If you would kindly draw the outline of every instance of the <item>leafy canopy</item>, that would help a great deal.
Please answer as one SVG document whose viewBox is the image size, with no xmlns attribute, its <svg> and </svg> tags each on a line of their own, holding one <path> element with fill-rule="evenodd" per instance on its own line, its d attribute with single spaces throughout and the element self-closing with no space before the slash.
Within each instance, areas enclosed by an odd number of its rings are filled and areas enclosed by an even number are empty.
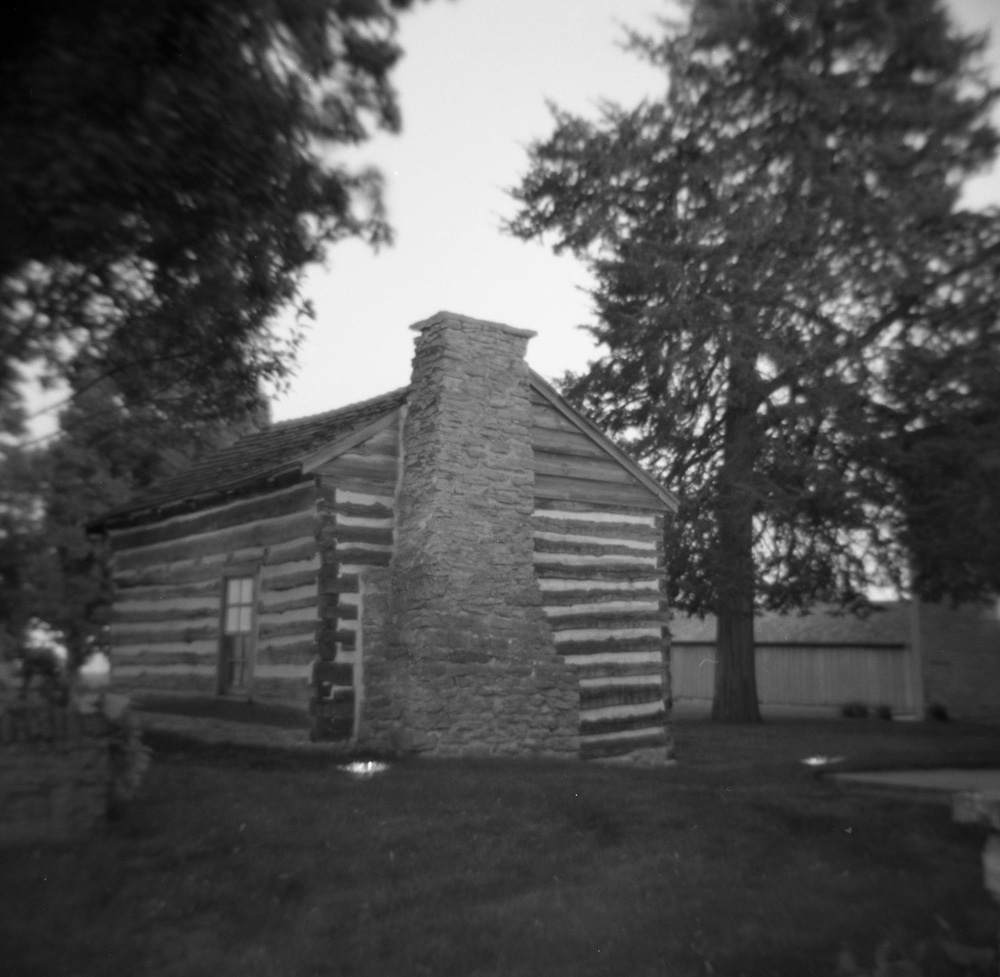
<svg viewBox="0 0 1000 977">
<path fill-rule="evenodd" d="M 375 127 L 397 130 L 400 117 L 388 74 L 401 53 L 394 40 L 395 14 L 408 0 L 37 0 L 29 4 L 5 4 L 0 15 L 0 423 L 15 432 L 24 410 L 18 392 L 27 367 L 76 390 L 111 377 L 125 403 L 148 403 L 160 398 L 169 411 L 183 407 L 186 416 L 217 417 L 252 406 L 261 381 L 280 382 L 289 370 L 299 335 L 279 336 L 269 323 L 286 305 L 310 313 L 298 290 L 303 268 L 321 257 L 327 244 L 352 235 L 377 245 L 388 240 L 377 172 L 337 165 L 330 150 L 363 142 Z"/>
</svg>

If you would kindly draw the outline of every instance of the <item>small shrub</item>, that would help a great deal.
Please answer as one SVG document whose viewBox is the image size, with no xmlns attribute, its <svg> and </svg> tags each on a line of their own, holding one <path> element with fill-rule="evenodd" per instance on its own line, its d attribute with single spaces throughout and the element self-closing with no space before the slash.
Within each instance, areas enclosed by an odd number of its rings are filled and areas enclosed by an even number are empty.
<svg viewBox="0 0 1000 977">
<path fill-rule="evenodd" d="M 112 781 L 110 786 L 108 811 L 111 817 L 120 816 L 128 802 L 134 798 L 150 765 L 152 751 L 143 741 L 140 727 L 126 697 L 108 694 L 102 697 L 102 705 L 104 713 L 111 723 L 112 730 L 110 746 L 112 766 Z"/>
<path fill-rule="evenodd" d="M 950 718 L 944 705 L 935 702 L 928 705 L 925 711 L 925 719 L 932 721 L 949 721 Z"/>
<path fill-rule="evenodd" d="M 840 710 L 840 714 L 843 718 L 860 719 L 864 719 L 868 717 L 869 713 L 869 708 L 866 703 L 858 702 L 848 702 L 843 705 Z"/>
<path fill-rule="evenodd" d="M 891 706 L 887 704 L 880 704 L 874 708 L 874 713 L 879 719 L 889 721 L 893 720 L 893 714 Z"/>
</svg>

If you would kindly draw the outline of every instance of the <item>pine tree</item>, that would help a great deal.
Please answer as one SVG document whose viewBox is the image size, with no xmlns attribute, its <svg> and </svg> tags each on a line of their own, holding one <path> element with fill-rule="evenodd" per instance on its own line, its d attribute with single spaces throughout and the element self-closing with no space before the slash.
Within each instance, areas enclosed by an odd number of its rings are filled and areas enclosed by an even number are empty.
<svg viewBox="0 0 1000 977">
<path fill-rule="evenodd" d="M 961 182 L 993 159 L 999 140 L 987 117 L 998 96 L 977 66 L 984 40 L 957 35 L 938 0 L 694 0 L 687 25 L 661 39 L 632 35 L 632 46 L 666 73 L 666 96 L 629 110 L 609 105 L 596 123 L 555 110 L 555 132 L 531 148 L 530 169 L 514 195 L 521 207 L 508 229 L 524 238 L 544 236 L 588 261 L 596 282 L 594 336 L 607 352 L 582 375 L 567 378 L 566 391 L 682 493 L 683 504 L 667 541 L 671 597 L 683 609 L 718 616 L 714 719 L 759 721 L 754 664 L 754 609 L 791 610 L 825 599 L 857 607 L 875 576 L 903 577 L 907 553 L 924 531 L 906 506 L 918 493 L 934 426 L 958 421 L 948 398 L 988 411 L 1000 405 L 982 379 L 1000 363 L 1000 214 L 960 211 Z M 913 382 L 916 363 L 930 379 L 917 396 Z M 947 362 L 947 378 L 933 371 Z"/>
</svg>

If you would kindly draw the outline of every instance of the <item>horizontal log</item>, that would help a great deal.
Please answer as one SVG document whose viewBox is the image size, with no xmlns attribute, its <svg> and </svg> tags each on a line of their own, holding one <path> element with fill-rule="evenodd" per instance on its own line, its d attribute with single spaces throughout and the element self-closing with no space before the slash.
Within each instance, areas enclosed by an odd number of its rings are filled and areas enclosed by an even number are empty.
<svg viewBox="0 0 1000 977">
<path fill-rule="evenodd" d="M 570 428 L 568 422 L 563 421 L 563 426 L 554 426 L 536 422 L 533 417 L 530 437 L 536 458 L 539 454 L 566 456 L 580 458 L 595 458 L 602 459 L 611 457 L 605 450 L 581 432 Z"/>
<path fill-rule="evenodd" d="M 556 644 L 556 652 L 562 656 L 573 655 L 583 656 L 603 653 L 607 654 L 631 652 L 654 652 L 660 655 L 663 645 L 661 639 L 654 638 L 647 636 L 643 636 L 632 639 L 610 638 L 603 640 L 583 640 L 563 641 Z"/>
<path fill-rule="evenodd" d="M 318 589 L 316 583 L 316 576 L 314 573 L 311 579 L 307 578 L 301 583 L 294 587 L 285 587 L 278 589 L 261 587 L 258 596 L 258 610 L 265 612 L 271 611 L 278 608 L 287 602 L 303 599 L 310 599 L 315 605 L 317 598 Z"/>
<path fill-rule="evenodd" d="M 660 600 L 660 591 L 656 586 L 642 585 L 630 590 L 617 589 L 613 590 L 601 590 L 597 589 L 585 590 L 580 589 L 551 591 L 543 590 L 543 608 L 553 610 L 580 605 L 599 606 L 603 604 L 633 600 L 637 601 Z"/>
<path fill-rule="evenodd" d="M 169 599 L 188 598 L 219 597 L 222 593 L 222 576 L 217 575 L 208 580 L 189 584 L 161 585 L 135 585 L 125 581 L 117 581 L 116 601 L 146 601 L 150 602 Z"/>
<path fill-rule="evenodd" d="M 256 653 L 256 659 L 258 663 L 274 664 L 297 663 L 302 664 L 311 663 L 316 655 L 316 645 L 315 640 L 308 638 L 296 638 L 286 643 L 278 643 L 272 640 L 259 643 Z"/>
<path fill-rule="evenodd" d="M 532 390 L 530 394 L 532 427 L 553 431 L 558 431 L 587 437 L 579 427 L 562 414 L 549 402 L 539 395 L 536 391 Z M 596 444 L 592 438 L 588 438 L 591 442 Z"/>
<path fill-rule="evenodd" d="M 394 520 L 380 517 L 354 516 L 336 514 L 336 528 L 342 528 L 376 530 L 392 533 Z"/>
<path fill-rule="evenodd" d="M 581 654 L 567 654 L 563 656 L 565 662 L 571 666 L 578 675 L 585 674 L 589 668 L 606 665 L 640 665 L 651 671 L 662 672 L 665 657 L 663 645 L 659 645 L 648 648 L 641 648 L 634 650 L 607 649 Z"/>
<path fill-rule="evenodd" d="M 645 730 L 629 731 L 625 734 L 616 736 L 608 736 L 582 737 L 580 743 L 580 757 L 585 760 L 626 756 L 635 750 L 662 747 L 666 747 L 669 741 L 666 731 L 661 727 L 651 727 Z"/>
<path fill-rule="evenodd" d="M 385 456 L 394 457 L 398 454 L 399 432 L 398 418 L 395 414 L 385 418 L 383 427 L 364 439 L 348 447 L 340 453 L 337 457 L 354 456 Z"/>
<path fill-rule="evenodd" d="M 343 561 L 343 565 L 359 567 L 368 566 L 388 566 L 391 561 L 392 552 L 386 551 L 370 551 L 362 549 L 353 549 L 348 552 L 344 552 L 339 555 Z M 356 574 L 347 574 L 352 577 Z"/>
<path fill-rule="evenodd" d="M 192 651 L 155 651 L 148 648 L 141 649 L 120 649 L 115 651 L 113 658 L 113 667 L 117 672 L 121 666 L 144 665 L 157 667 L 171 665 L 199 665 L 208 664 L 215 668 L 216 655 L 214 650 L 208 654 Z"/>
<path fill-rule="evenodd" d="M 655 553 L 647 556 L 636 554 L 573 554 L 558 552 L 544 552 L 535 550 L 533 554 L 533 562 L 536 568 L 546 567 L 565 568 L 593 568 L 598 570 L 607 567 L 616 567 L 636 570 L 647 569 L 655 572 L 659 570 L 659 561 Z"/>
<path fill-rule="evenodd" d="M 294 486 L 251 498 L 214 506 L 198 513 L 174 516 L 162 521 L 132 529 L 114 530 L 110 533 L 113 549 L 120 550 L 136 548 L 241 525 L 301 511 L 314 509 L 318 495 L 315 479 L 310 479 Z"/>
<path fill-rule="evenodd" d="M 358 618 L 358 606 L 341 602 L 337 606 L 337 616 L 339 620 L 346 621 L 356 621 Z"/>
<path fill-rule="evenodd" d="M 335 634 L 335 639 L 343 651 L 354 651 L 356 644 L 356 632 L 345 630 L 338 630 Z"/>
<path fill-rule="evenodd" d="M 198 673 L 191 672 L 173 673 L 153 668 L 149 669 L 144 666 L 135 666 L 135 670 L 123 675 L 112 674 L 112 688 L 118 691 L 127 691 L 133 693 L 171 691 L 180 691 L 207 694 L 215 694 L 217 686 L 217 676 L 214 669 Z"/>
<path fill-rule="evenodd" d="M 335 685 L 316 690 L 318 697 L 314 700 L 315 704 L 310 706 L 310 711 L 313 715 L 324 713 L 349 714 L 353 715 L 353 706 L 356 697 L 353 686 Z"/>
<path fill-rule="evenodd" d="M 255 664 L 253 673 L 255 683 L 259 681 L 279 679 L 301 682 L 307 682 L 312 678 L 313 662 L 278 663 L 268 662 L 259 662 Z"/>
<path fill-rule="evenodd" d="M 217 673 L 217 667 L 215 663 L 208 664 L 125 664 L 115 667 L 115 675 L 121 678 L 134 679 L 141 676 L 145 679 L 157 679 L 169 676 L 180 677 L 210 677 L 214 679 Z"/>
<path fill-rule="evenodd" d="M 662 627 L 670 617 L 667 613 L 653 612 L 644 609 L 633 613 L 618 611 L 608 615 L 591 614 L 587 615 L 568 615 L 560 617 L 548 617 L 549 628 L 557 635 L 564 631 L 595 630 L 631 631 L 637 629 L 650 629 Z"/>
<path fill-rule="evenodd" d="M 569 554 L 573 555 L 603 557 L 608 556 L 636 556 L 645 560 L 656 556 L 659 547 L 640 541 L 635 542 L 609 539 L 601 542 L 574 539 L 566 536 L 537 535 L 533 536 L 533 548 L 535 553 Z"/>
<path fill-rule="evenodd" d="M 258 635 L 260 639 L 294 635 L 302 636 L 315 634 L 317 619 L 313 619 L 285 621 L 272 621 L 265 619 L 260 622 L 258 629 Z"/>
<path fill-rule="evenodd" d="M 310 535 L 279 546 L 269 546 L 263 556 L 263 563 L 265 567 L 274 566 L 285 566 L 290 570 L 289 565 L 317 559 L 319 548 L 314 535 Z"/>
<path fill-rule="evenodd" d="M 369 504 L 336 501 L 329 505 L 329 510 L 339 518 L 344 517 L 388 519 L 393 519 L 393 510 L 391 505 L 375 502 Z"/>
<path fill-rule="evenodd" d="M 537 510 L 531 519 L 532 532 L 553 533 L 574 536 L 578 535 L 602 537 L 625 538 L 661 543 L 662 534 L 656 531 L 655 527 L 642 522 L 620 521 L 610 518 L 606 519 L 577 519 L 546 515 L 544 510 Z"/>
<path fill-rule="evenodd" d="M 555 622 L 586 616 L 597 616 L 603 618 L 611 618 L 619 614 L 635 616 L 645 614 L 670 614 L 666 611 L 661 611 L 660 600 L 622 599 L 622 594 L 617 594 L 618 600 L 599 602 L 582 602 L 559 606 L 543 605 L 544 612 L 548 620 Z"/>
<path fill-rule="evenodd" d="M 316 662 L 314 673 L 314 680 L 318 683 L 327 683 L 338 686 L 351 687 L 354 681 L 354 669 L 353 665 L 336 662 Z"/>
<path fill-rule="evenodd" d="M 639 712 L 591 719 L 581 714 L 579 731 L 581 736 L 654 728 L 659 725 L 666 724 L 666 711 L 661 707 L 657 712 Z"/>
<path fill-rule="evenodd" d="M 220 611 L 218 601 L 211 604 L 200 603 L 189 607 L 169 607 L 165 601 L 161 607 L 149 609 L 134 606 L 127 602 L 116 602 L 111 614 L 111 622 L 119 624 L 160 623 L 169 624 L 186 621 L 197 621 L 204 618 L 216 618 Z"/>
<path fill-rule="evenodd" d="M 613 661 L 593 661 L 588 659 L 572 666 L 583 688 L 591 682 L 609 682 L 613 681 L 650 683 L 660 685 L 662 681 L 662 656 L 657 655 L 658 661 L 625 662 Z"/>
<path fill-rule="evenodd" d="M 255 677 L 253 684 L 253 700 L 262 703 L 268 700 L 300 705 L 304 709 L 308 708 L 308 704 L 312 697 L 312 687 L 307 679 L 297 678 L 265 678 Z"/>
<path fill-rule="evenodd" d="M 340 505 L 364 507 L 382 507 L 387 513 L 391 513 L 395 496 L 395 481 L 389 489 L 384 489 L 380 486 L 375 489 L 367 483 L 358 489 L 345 482 L 337 483 L 327 480 L 324 484 L 324 492 L 331 491 L 330 501 L 335 507 Z"/>
<path fill-rule="evenodd" d="M 219 634 L 218 622 L 194 626 L 147 628 L 125 628 L 113 625 L 111 629 L 110 640 L 112 647 L 125 645 L 156 644 L 167 642 L 184 642 L 189 643 L 202 639 L 217 638 Z"/>
<path fill-rule="evenodd" d="M 646 506 L 638 507 L 597 501 L 591 502 L 577 502 L 569 499 L 563 500 L 535 496 L 535 514 L 559 513 L 565 518 L 576 516 L 592 520 L 606 517 L 612 521 L 638 521 L 637 524 L 654 525 L 661 529 L 665 513 L 661 511 L 652 511 Z"/>
<path fill-rule="evenodd" d="M 651 582 L 661 580 L 661 573 L 650 563 L 637 565 L 631 564 L 614 564 L 610 563 L 581 565 L 535 562 L 534 568 L 536 577 L 541 579 L 552 578 L 567 580 Z"/>
<path fill-rule="evenodd" d="M 153 586 L 195 585 L 211 581 L 221 587 L 221 580 L 226 562 L 221 559 L 205 563 L 192 560 L 170 565 L 139 566 L 124 570 L 118 566 L 116 561 L 112 560 L 112 573 L 117 588 Z"/>
<path fill-rule="evenodd" d="M 120 643 L 113 645 L 111 659 L 113 663 L 119 660 L 119 656 L 140 653 L 147 653 L 152 655 L 178 653 L 193 653 L 203 657 L 216 655 L 218 651 L 218 641 L 216 637 L 189 642 L 177 641 Z"/>
<path fill-rule="evenodd" d="M 373 486 L 378 484 L 387 485 L 394 484 L 396 478 L 397 458 L 388 455 L 364 456 L 351 452 L 323 464 L 316 469 L 320 475 L 338 482 L 342 480 L 352 480 L 367 483 Z"/>
<path fill-rule="evenodd" d="M 265 604 L 258 602 L 258 612 L 261 617 L 282 614 L 293 611 L 311 608 L 315 611 L 319 599 L 314 589 L 311 594 L 307 596 L 290 598 Z"/>
<path fill-rule="evenodd" d="M 321 580 L 319 584 L 319 592 L 325 595 L 348 594 L 358 594 L 358 580 L 355 575 L 349 578 L 341 577 L 335 577 Z"/>
<path fill-rule="evenodd" d="M 563 629 L 551 628 L 555 644 L 559 647 L 579 642 L 607 642 L 635 640 L 663 641 L 661 629 L 655 626 L 646 627 L 637 625 L 627 627 L 615 628 L 599 628 L 595 627 L 574 629 Z"/>
<path fill-rule="evenodd" d="M 630 705 L 663 702 L 663 690 L 659 685 L 643 684 L 629 685 L 612 685 L 597 687 L 581 687 L 580 694 L 581 718 L 586 710 L 617 705 Z"/>
<path fill-rule="evenodd" d="M 316 585 L 320 575 L 320 570 L 318 566 L 307 566 L 310 561 L 305 563 L 299 562 L 292 564 L 288 564 L 262 569 L 260 581 L 260 588 L 262 593 L 285 591 L 307 585 Z M 289 566 L 302 568 L 285 570 Z"/>
<path fill-rule="evenodd" d="M 584 458 L 553 454 L 549 452 L 534 452 L 534 470 L 536 475 L 564 477 L 602 484 L 639 485 L 638 479 L 609 454 L 602 457 Z"/>
<path fill-rule="evenodd" d="M 222 553 L 227 554 L 267 547 L 315 536 L 319 526 L 319 517 L 315 510 L 305 511 L 182 538 L 167 542 L 116 552 L 116 562 L 123 570 L 133 566 L 168 563 Z"/>
<path fill-rule="evenodd" d="M 635 592 L 645 589 L 650 590 L 654 589 L 659 593 L 665 584 L 655 567 L 649 566 L 645 579 L 634 580 L 626 579 L 587 579 L 561 578 L 549 575 L 539 577 L 539 585 L 546 599 L 550 596 L 557 597 L 560 593 L 576 591 L 587 593 L 618 593 L 623 600 Z"/>
<path fill-rule="evenodd" d="M 393 542 L 393 531 L 391 527 L 381 528 L 349 526 L 338 523 L 324 529 L 324 538 L 329 535 L 336 539 L 339 544 L 349 543 L 372 544 L 379 546 L 391 546 Z"/>
<path fill-rule="evenodd" d="M 620 506 L 662 512 L 667 508 L 661 501 L 638 482 L 623 485 L 537 473 L 534 482 L 534 493 L 536 500 L 545 499 L 563 502 L 572 501 L 584 503 L 603 503 L 608 506 Z"/>
</svg>

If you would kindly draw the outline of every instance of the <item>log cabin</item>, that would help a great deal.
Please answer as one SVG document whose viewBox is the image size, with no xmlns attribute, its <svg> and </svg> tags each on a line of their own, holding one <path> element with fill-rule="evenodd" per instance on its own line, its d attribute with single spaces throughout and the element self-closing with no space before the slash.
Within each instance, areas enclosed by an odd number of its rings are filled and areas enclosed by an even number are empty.
<svg viewBox="0 0 1000 977">
<path fill-rule="evenodd" d="M 288 704 L 309 716 L 313 739 L 336 740 L 353 749 L 438 755 L 544 755 L 662 763 L 672 757 L 668 644 L 663 567 L 663 527 L 677 500 L 525 363 L 529 331 L 440 312 L 418 324 L 410 386 L 320 415 L 279 423 L 243 438 L 90 525 L 110 545 L 115 591 L 111 631 L 112 683 L 125 692 Z"/>
</svg>

